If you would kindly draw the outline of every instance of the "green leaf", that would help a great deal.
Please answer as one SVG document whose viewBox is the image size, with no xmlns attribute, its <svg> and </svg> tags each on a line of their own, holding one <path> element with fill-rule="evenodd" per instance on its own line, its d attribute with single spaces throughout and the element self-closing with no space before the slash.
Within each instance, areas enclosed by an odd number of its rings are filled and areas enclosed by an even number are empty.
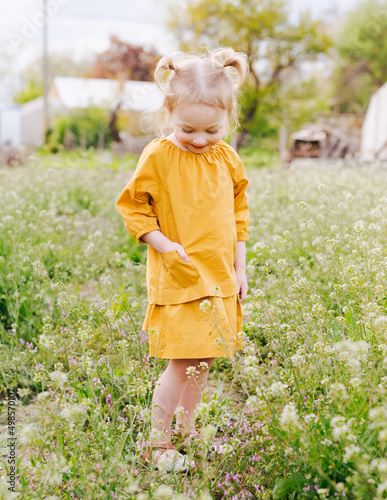
<svg viewBox="0 0 387 500">
<path fill-rule="evenodd" d="M 297 473 L 291 478 L 281 479 L 277 480 L 274 488 L 272 493 L 273 495 L 273 500 L 280 500 L 286 498 L 289 494 L 293 492 L 298 491 L 302 488 L 305 483 L 305 481 L 302 475 Z"/>
</svg>

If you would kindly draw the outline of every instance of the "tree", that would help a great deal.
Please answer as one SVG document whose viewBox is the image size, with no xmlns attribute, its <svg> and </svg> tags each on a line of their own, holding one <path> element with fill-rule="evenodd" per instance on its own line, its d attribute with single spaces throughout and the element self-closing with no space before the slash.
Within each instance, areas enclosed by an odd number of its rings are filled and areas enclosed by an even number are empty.
<svg viewBox="0 0 387 500">
<path fill-rule="evenodd" d="M 250 76 L 245 86 L 242 124 L 244 131 L 257 136 L 271 135 L 277 131 L 286 112 L 283 89 L 289 76 L 305 61 L 310 61 L 327 52 L 333 43 L 325 30 L 322 21 L 313 21 L 308 13 L 301 15 L 296 23 L 291 22 L 283 0 L 196 0 L 190 1 L 182 0 L 171 9 L 172 14 L 168 24 L 175 33 L 182 50 L 205 46 L 211 48 L 229 46 L 248 55 L 250 64 Z"/>
<path fill-rule="evenodd" d="M 110 46 L 106 51 L 101 54 L 97 55 L 94 65 L 88 75 L 89 77 L 100 78 L 121 78 L 125 80 L 146 81 L 152 81 L 153 77 L 153 72 L 155 64 L 155 60 L 159 57 L 157 53 L 152 50 L 146 50 L 139 46 L 135 46 L 129 43 L 123 41 L 114 35 L 110 37 Z"/>
<path fill-rule="evenodd" d="M 340 112 L 359 112 L 364 111 L 372 92 L 387 81 L 387 0 L 366 0 L 359 4 L 355 10 L 350 13 L 340 35 L 337 46 L 340 59 L 337 66 L 335 82 L 337 106 Z"/>
<path fill-rule="evenodd" d="M 25 103 L 38 97 L 43 95 L 43 86 L 41 83 L 37 83 L 35 79 L 30 78 L 24 87 L 20 91 L 15 93 L 13 97 L 13 100 L 18 103 L 21 104 Z"/>
</svg>

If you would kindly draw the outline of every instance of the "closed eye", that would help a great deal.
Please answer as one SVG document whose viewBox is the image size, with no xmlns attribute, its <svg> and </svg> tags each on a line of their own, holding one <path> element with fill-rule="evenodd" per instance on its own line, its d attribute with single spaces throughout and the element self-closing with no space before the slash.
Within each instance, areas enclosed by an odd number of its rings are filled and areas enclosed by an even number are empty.
<svg viewBox="0 0 387 500">
<path fill-rule="evenodd" d="M 195 131 L 193 130 L 187 130 L 183 129 L 181 130 L 185 133 L 192 133 Z M 210 134 L 214 134 L 218 132 L 218 130 L 213 131 L 207 130 L 205 131 Z"/>
</svg>

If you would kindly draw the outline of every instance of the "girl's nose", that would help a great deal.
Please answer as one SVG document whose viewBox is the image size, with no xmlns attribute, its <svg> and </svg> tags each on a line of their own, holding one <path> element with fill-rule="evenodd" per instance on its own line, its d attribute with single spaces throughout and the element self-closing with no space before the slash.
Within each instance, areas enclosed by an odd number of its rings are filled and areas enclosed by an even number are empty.
<svg viewBox="0 0 387 500">
<path fill-rule="evenodd" d="M 197 144 L 198 145 L 205 144 L 206 142 L 206 140 L 204 136 L 197 136 L 193 138 L 193 143 Z"/>
</svg>

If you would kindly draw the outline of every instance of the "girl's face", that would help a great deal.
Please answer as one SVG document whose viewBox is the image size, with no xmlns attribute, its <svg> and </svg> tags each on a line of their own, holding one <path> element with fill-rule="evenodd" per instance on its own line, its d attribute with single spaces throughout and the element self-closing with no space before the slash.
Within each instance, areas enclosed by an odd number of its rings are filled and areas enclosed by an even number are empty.
<svg viewBox="0 0 387 500">
<path fill-rule="evenodd" d="M 227 127 L 228 117 L 228 112 L 224 109 L 201 104 L 185 104 L 173 110 L 172 114 L 172 118 L 174 129 L 174 134 L 179 143 L 183 146 L 184 149 L 195 153 L 203 153 L 222 139 Z"/>
</svg>

